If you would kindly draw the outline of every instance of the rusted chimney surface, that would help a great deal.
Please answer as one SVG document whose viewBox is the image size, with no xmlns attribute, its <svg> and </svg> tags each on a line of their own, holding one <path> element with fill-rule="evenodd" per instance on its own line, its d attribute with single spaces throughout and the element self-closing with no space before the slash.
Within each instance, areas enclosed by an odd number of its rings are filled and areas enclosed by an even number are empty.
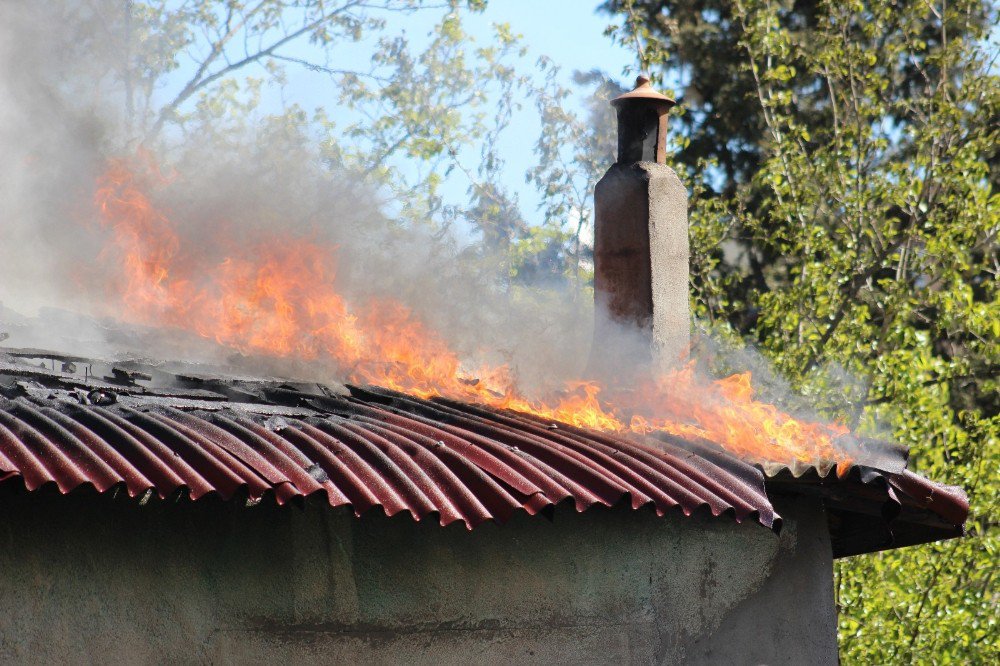
<svg viewBox="0 0 1000 666">
<path fill-rule="evenodd" d="M 613 100 L 618 116 L 618 158 L 598 183 L 595 190 L 595 282 L 597 322 L 591 357 L 591 371 L 598 373 L 615 370 L 625 361 L 605 343 L 617 333 L 607 329 L 624 327 L 636 331 L 654 369 L 662 369 L 678 363 L 686 355 L 689 344 L 690 319 L 688 299 L 689 257 L 686 190 L 675 172 L 665 165 L 665 140 L 668 112 L 675 102 L 650 88 L 648 78 L 639 76 L 634 90 Z"/>
</svg>

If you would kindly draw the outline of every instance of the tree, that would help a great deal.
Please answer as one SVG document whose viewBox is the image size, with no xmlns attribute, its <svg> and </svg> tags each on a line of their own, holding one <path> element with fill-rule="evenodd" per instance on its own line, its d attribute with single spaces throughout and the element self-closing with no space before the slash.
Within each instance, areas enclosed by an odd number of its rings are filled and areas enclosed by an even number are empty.
<svg viewBox="0 0 1000 666">
<path fill-rule="evenodd" d="M 91 162 L 144 149 L 171 163 L 205 161 L 206 146 L 218 148 L 220 156 L 247 154 L 259 131 L 272 139 L 283 133 L 291 144 L 318 146 L 317 167 L 367 183 L 400 225 L 421 225 L 439 231 L 457 221 L 469 226 L 492 256 L 518 245 L 520 258 L 543 273 L 564 276 L 573 260 L 558 247 L 537 247 L 515 194 L 509 190 L 497 144 L 513 113 L 542 90 L 522 63 L 526 50 L 506 24 L 495 25 L 493 39 L 477 44 L 463 28 L 464 19 L 486 6 L 481 0 L 185 0 L 181 2 L 162 0 L 86 0 L 56 3 L 5 3 L 0 10 L 22 66 L 7 74 L 19 98 L 32 100 L 31 116 L 48 120 L 12 134 L 11 144 L 25 144 L 18 136 L 38 133 L 40 126 L 61 127 Z M 286 93 L 295 77 L 306 75 L 329 84 L 312 109 Z M 441 196 L 442 183 L 449 178 L 467 181 L 468 200 Z M 65 161 L 68 144 L 51 140 L 51 162 Z M 408 32 L 404 19 L 418 19 L 421 27 Z M 547 236 L 564 237 L 554 228 Z M 258 149 L 252 159 L 265 157 Z"/>
<path fill-rule="evenodd" d="M 605 5 L 623 20 L 610 31 L 626 44 L 639 43 L 641 56 L 664 78 L 681 77 L 686 110 L 680 121 L 678 159 L 693 183 L 692 230 L 695 309 L 711 330 L 758 345 L 795 387 L 827 412 L 866 432 L 883 431 L 911 447 L 913 466 L 933 478 L 965 487 L 972 503 L 968 538 L 850 559 L 837 564 L 837 592 L 843 658 L 846 663 L 991 663 L 998 659 L 996 612 L 997 509 L 1000 502 L 1000 291 L 1000 204 L 996 172 L 1000 86 L 995 67 L 997 46 L 988 42 L 998 11 L 976 0 L 941 2 L 836 2 L 616 0 Z"/>
<path fill-rule="evenodd" d="M 67 232 L 68 221 L 84 217 L 108 160 L 141 153 L 136 163 L 156 186 L 155 207 L 168 211 L 182 237 L 199 239 L 185 253 L 188 261 L 224 261 L 229 240 L 281 230 L 286 236 L 306 236 L 343 249 L 337 273 L 339 285 L 365 291 L 360 297 L 389 293 L 413 304 L 416 317 L 450 333 L 459 352 L 510 347 L 503 331 L 526 331 L 515 315 L 530 307 L 532 326 L 573 336 L 588 313 L 590 192 L 595 176 L 593 149 L 601 148 L 588 126 L 562 109 L 569 94 L 549 61 L 532 68 L 518 36 L 505 24 L 494 25 L 490 38 L 475 40 L 463 25 L 485 3 L 471 0 L 67 0 L 55 3 L 0 3 L 0 49 L 20 64 L 0 76 L 0 93 L 17 101 L 18 125 L 0 124 L 0 145 L 14 147 L 13 162 L 45 166 L 18 172 L 25 184 L 16 198 L 24 211 L 12 214 L 14 242 L 0 245 L 0 280 L 35 294 L 43 283 L 57 295 L 43 299 L 83 307 L 90 291 L 67 288 L 81 279 L 71 257 L 101 254 L 103 234 Z M 514 112 L 534 107 L 550 121 L 535 148 L 542 166 L 526 176 L 541 192 L 539 211 L 524 211 L 497 145 Z M 446 291 L 456 285 L 498 305 L 465 312 Z M 95 286 L 114 278 L 110 262 L 98 262 L 84 279 Z M 47 267 L 16 248 L 26 242 L 44 244 Z M 433 277 L 447 289 L 424 289 L 418 277 Z M 351 283 L 352 265 L 369 278 Z M 573 284 L 575 299 L 564 299 L 565 286 Z M 559 287 L 558 294 L 535 289 L 540 285 Z M 575 319 L 558 317 L 568 305 Z M 96 295 L 93 309 L 107 307 Z"/>
<path fill-rule="evenodd" d="M 463 27 L 463 14 L 483 10 L 484 0 L 295 0 L 165 2 L 126 2 L 119 15 L 107 16 L 109 4 L 96 3 L 92 10 L 125 47 L 110 82 L 122 88 L 127 141 L 147 144 L 168 143 L 172 132 L 191 137 L 225 132 L 230 124 L 245 122 L 259 107 L 263 85 L 284 86 L 290 68 L 300 68 L 329 76 L 339 107 L 353 111 L 356 120 L 339 128 L 321 108 L 310 118 L 294 103 L 283 109 L 285 124 L 321 139 L 328 167 L 354 173 L 384 190 L 387 199 L 400 203 L 399 222 L 446 226 L 461 220 L 479 234 L 486 255 L 512 254 L 508 267 L 513 281 L 522 283 L 575 278 L 577 285 L 586 283 L 588 249 L 579 238 L 589 222 L 589 198 L 597 168 L 565 139 L 591 141 L 588 127 L 559 107 L 570 92 L 555 81 L 558 70 L 542 57 L 540 61 L 541 82 L 515 64 L 527 51 L 507 24 L 496 25 L 491 44 L 476 45 Z M 516 196 L 504 184 L 504 162 L 496 146 L 514 111 L 525 104 L 535 103 L 555 134 L 541 136 L 537 146 L 540 164 L 527 178 L 539 188 L 546 206 L 542 225 L 527 224 Z M 409 16 L 419 12 L 437 12 L 440 17 L 426 43 L 387 30 L 388 18 Z M 358 71 L 335 66 L 344 46 L 352 43 L 373 53 L 370 68 Z M 445 201 L 440 194 L 441 183 L 454 172 L 468 178 L 468 202 Z M 540 176 L 551 160 L 569 159 L 573 166 L 543 182 Z M 578 220 L 574 228 L 566 226 L 570 207 Z M 165 85 L 183 71 L 182 86 Z M 157 93 L 166 87 L 172 91 L 165 98 Z"/>
</svg>

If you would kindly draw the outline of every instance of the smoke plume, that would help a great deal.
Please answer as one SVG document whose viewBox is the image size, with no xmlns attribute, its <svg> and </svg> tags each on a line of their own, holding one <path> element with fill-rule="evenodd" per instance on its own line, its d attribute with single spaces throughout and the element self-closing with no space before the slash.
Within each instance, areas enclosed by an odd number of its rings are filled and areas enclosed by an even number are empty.
<svg viewBox="0 0 1000 666">
<path fill-rule="evenodd" d="M 171 268 L 196 282 L 216 271 L 238 245 L 243 260 L 281 240 L 307 241 L 329 253 L 338 292 L 351 304 L 384 297 L 398 301 L 468 363 L 507 363 L 525 385 L 550 386 L 583 370 L 591 313 L 579 300 L 546 290 L 512 290 L 497 250 L 438 231 L 431 223 L 402 225 L 389 214 L 395 203 L 357 174 L 330 164 L 306 122 L 298 126 L 260 113 L 238 121 L 201 122 L 196 118 L 149 141 L 134 118 L 141 110 L 127 109 L 123 87 L 130 84 L 123 55 L 129 51 L 120 3 L 11 3 L 0 5 L 0 148 L 9 165 L 0 176 L 0 297 L 13 338 L 5 344 L 63 346 L 88 344 L 88 351 L 111 357 L 123 354 L 211 354 L 210 349 L 181 330 L 153 335 L 123 335 L 113 320 L 130 318 L 115 299 L 121 277 L 121 259 L 95 207 L 94 193 L 112 160 L 138 158 L 149 170 L 144 187 L 155 209 L 167 217 L 178 238 Z M 69 311 L 82 315 L 71 336 L 54 324 Z M 42 311 L 44 321 L 30 327 L 11 313 L 30 315 Z M 143 60 L 133 53 L 130 64 Z M 218 350 L 221 359 L 232 350 Z"/>
</svg>

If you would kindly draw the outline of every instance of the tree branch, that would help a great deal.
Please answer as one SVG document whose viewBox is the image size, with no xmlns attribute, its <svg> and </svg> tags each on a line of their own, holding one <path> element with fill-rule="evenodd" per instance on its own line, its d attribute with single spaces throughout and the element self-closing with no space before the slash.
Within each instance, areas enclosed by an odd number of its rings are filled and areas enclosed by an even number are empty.
<svg viewBox="0 0 1000 666">
<path fill-rule="evenodd" d="M 268 1 L 264 0 L 214 44 L 209 54 L 199 67 L 195 74 L 173 100 L 162 108 L 153 126 L 147 134 L 147 140 L 157 135 L 167 120 L 174 114 L 178 107 L 194 94 L 216 80 L 259 60 L 273 55 L 276 50 L 301 36 L 315 29 L 361 3 L 357 1 L 348 2 L 332 12 L 322 14 L 319 18 L 286 35 L 269 46 L 228 65 L 205 77 L 206 71 L 224 50 L 225 46 L 248 22 L 252 17 L 266 5 Z M 227 17 L 227 25 L 231 18 Z"/>
</svg>

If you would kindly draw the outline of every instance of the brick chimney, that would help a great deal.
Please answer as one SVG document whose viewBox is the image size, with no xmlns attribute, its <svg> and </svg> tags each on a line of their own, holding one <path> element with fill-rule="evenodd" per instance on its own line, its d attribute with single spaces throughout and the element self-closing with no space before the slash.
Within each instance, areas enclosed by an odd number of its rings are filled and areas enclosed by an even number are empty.
<svg viewBox="0 0 1000 666">
<path fill-rule="evenodd" d="M 595 294 L 597 318 L 590 362 L 591 372 L 608 376 L 637 360 L 640 367 L 655 370 L 676 365 L 687 353 L 690 336 L 687 193 L 675 172 L 666 166 L 665 143 L 668 111 L 676 102 L 652 89 L 648 78 L 640 75 L 633 90 L 610 101 L 617 111 L 618 129 L 618 158 L 595 187 Z M 636 360 L 634 350 L 616 350 L 609 341 L 619 339 L 623 328 L 639 339 L 640 355 Z"/>
</svg>

